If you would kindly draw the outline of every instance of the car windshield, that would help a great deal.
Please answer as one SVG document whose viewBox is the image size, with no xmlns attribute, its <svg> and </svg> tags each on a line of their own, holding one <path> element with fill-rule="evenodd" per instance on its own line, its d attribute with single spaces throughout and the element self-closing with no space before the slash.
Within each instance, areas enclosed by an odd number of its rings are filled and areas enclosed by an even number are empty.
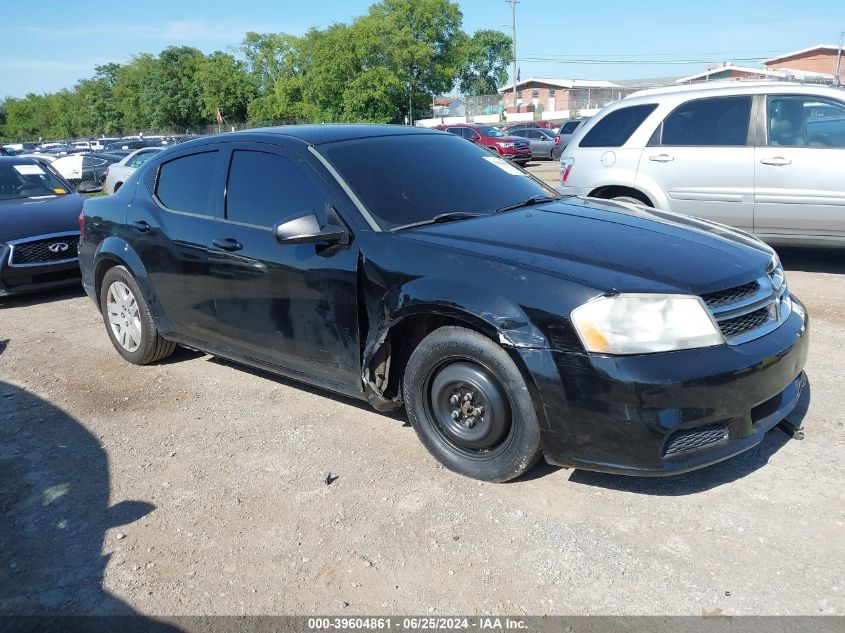
<svg viewBox="0 0 845 633">
<path fill-rule="evenodd" d="M 453 135 L 434 133 L 430 134 L 409 134 L 344 141 L 322 145 L 317 148 L 336 169 L 367 209 L 381 229 L 388 230 L 407 225 L 427 221 L 444 214 L 457 213 L 467 214 L 492 213 L 497 209 L 537 196 L 546 197 L 558 195 L 553 189 L 530 176 L 523 170 L 482 148 Z"/>
<path fill-rule="evenodd" d="M 507 135 L 496 127 L 490 126 L 480 126 L 476 129 L 478 129 L 480 133 L 488 137 L 503 137 Z"/>
<path fill-rule="evenodd" d="M 0 167 L 0 200 L 10 200 L 59 195 L 68 193 L 67 186 L 56 177 L 40 165 L 30 163 L 16 164 L 2 163 Z"/>
</svg>

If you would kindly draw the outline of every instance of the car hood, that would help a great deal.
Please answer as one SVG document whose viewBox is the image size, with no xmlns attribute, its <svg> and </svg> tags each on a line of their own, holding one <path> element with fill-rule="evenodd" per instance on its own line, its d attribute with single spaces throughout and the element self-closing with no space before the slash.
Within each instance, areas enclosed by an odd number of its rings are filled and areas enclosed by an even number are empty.
<svg viewBox="0 0 845 633">
<path fill-rule="evenodd" d="M 471 254 L 555 274 L 604 292 L 677 292 L 700 294 L 736 286 L 762 276 L 774 253 L 769 247 L 750 235 L 726 226 L 680 215 L 636 207 L 621 203 L 570 198 L 514 211 L 450 223 L 416 228 L 400 234 L 405 237 L 465 251 Z"/>
<path fill-rule="evenodd" d="M 84 198 L 77 194 L 67 194 L 48 198 L 17 200 L 0 200 L 0 241 L 8 241 L 37 235 L 78 230 L 78 216 L 82 208 Z"/>
</svg>

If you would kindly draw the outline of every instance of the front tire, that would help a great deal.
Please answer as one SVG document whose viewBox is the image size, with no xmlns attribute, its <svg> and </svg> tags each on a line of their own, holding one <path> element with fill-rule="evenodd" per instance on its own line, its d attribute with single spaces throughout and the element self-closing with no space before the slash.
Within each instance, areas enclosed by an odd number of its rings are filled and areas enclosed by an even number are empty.
<svg viewBox="0 0 845 633">
<path fill-rule="evenodd" d="M 538 461 L 541 455 L 539 426 L 533 402 L 518 368 L 505 351 L 488 338 L 474 331 L 459 327 L 442 327 L 429 334 L 416 348 L 409 359 L 403 382 L 403 394 L 409 419 L 419 438 L 433 456 L 450 470 L 477 479 L 494 482 L 504 482 L 522 475 Z"/>
<path fill-rule="evenodd" d="M 177 344 L 160 337 L 147 303 L 136 281 L 124 266 L 115 266 L 106 272 L 101 285 L 100 306 L 105 325 L 111 341 L 118 353 L 126 360 L 134 364 L 143 365 L 159 361 L 171 355 Z"/>
</svg>

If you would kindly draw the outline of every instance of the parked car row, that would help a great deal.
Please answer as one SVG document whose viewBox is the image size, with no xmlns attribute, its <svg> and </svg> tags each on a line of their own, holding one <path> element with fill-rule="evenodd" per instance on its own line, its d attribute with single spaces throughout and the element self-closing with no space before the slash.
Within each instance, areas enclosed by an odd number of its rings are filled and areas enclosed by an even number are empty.
<svg viewBox="0 0 845 633">
<path fill-rule="evenodd" d="M 439 125 L 434 129 L 443 130 L 461 137 L 489 150 L 508 160 L 521 165 L 526 164 L 532 157 L 532 151 L 529 141 L 524 138 L 507 134 L 498 128 L 490 125 L 472 124 L 455 124 L 453 125 Z"/>
<path fill-rule="evenodd" d="M 845 89 L 783 82 L 709 82 L 699 85 L 642 91 L 608 106 L 576 131 L 559 161 L 563 194 L 613 199 L 665 211 L 681 213 L 737 227 L 775 245 L 845 246 Z"/>
</svg>

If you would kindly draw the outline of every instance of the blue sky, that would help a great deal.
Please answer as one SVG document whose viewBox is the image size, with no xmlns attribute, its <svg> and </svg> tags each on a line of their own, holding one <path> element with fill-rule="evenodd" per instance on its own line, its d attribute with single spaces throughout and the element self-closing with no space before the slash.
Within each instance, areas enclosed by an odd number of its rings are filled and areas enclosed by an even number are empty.
<svg viewBox="0 0 845 633">
<path fill-rule="evenodd" d="M 685 75 L 705 69 L 704 61 L 719 62 L 727 59 L 754 66 L 753 60 L 822 43 L 836 44 L 845 25 L 845 3 L 840 0 L 815 0 L 808 2 L 773 0 L 744 2 L 715 0 L 697 4 L 682 1 L 638 3 L 622 0 L 573 3 L 556 0 L 521 0 L 517 12 L 517 50 L 522 79 L 532 76 L 590 79 L 623 79 Z M 92 75 L 95 65 L 111 61 L 121 62 L 140 52 L 157 52 L 168 45 L 192 45 L 206 52 L 234 49 L 246 31 L 302 33 L 311 26 L 322 27 L 366 12 L 369 0 L 242 0 L 236 3 L 213 0 L 143 0 L 139 2 L 42 0 L 38 3 L 4 2 L 0 14 L 0 96 L 47 92 L 74 85 L 77 79 Z M 510 32 L 510 7 L 502 0 L 461 0 L 465 31 L 489 27 Z M 678 64 L 635 63 L 675 60 L 693 62 Z M 570 63 L 586 59 L 612 61 L 598 64 Z"/>
</svg>

